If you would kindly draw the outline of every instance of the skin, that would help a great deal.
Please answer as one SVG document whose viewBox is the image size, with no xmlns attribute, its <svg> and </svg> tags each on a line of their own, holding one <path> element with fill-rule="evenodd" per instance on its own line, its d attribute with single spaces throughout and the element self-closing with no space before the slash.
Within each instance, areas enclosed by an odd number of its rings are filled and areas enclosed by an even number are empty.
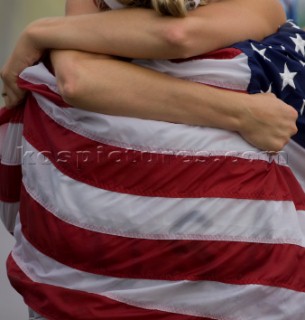
<svg viewBox="0 0 305 320">
<path fill-rule="evenodd" d="M 206 53 L 229 45 L 235 42 L 250 38 L 258 40 L 276 31 L 279 25 L 285 22 L 285 17 L 281 9 L 278 14 L 273 6 L 268 8 L 273 1 L 269 0 L 266 6 L 266 1 L 258 0 L 254 2 L 250 0 L 224 0 L 210 3 L 207 7 L 199 7 L 195 10 L 190 12 L 185 19 L 160 16 L 152 10 L 138 8 L 123 10 L 114 10 L 101 13 L 91 14 L 89 19 L 87 15 L 73 16 L 62 18 L 51 18 L 43 19 L 31 25 L 28 31 L 37 49 L 46 48 L 84 50 L 94 53 L 100 53 L 135 58 L 160 59 L 185 58 L 199 54 Z M 204 39 L 202 42 L 197 39 Z M 269 9 L 271 13 L 267 14 Z"/>
<path fill-rule="evenodd" d="M 4 89 L 10 94 L 6 99 L 7 106 L 15 106 L 25 94 L 15 85 L 18 73 L 39 58 L 45 48 L 49 47 L 61 50 L 53 51 L 51 55 L 60 91 L 67 102 L 90 111 L 191 124 L 217 127 L 238 132 L 253 145 L 266 150 L 280 150 L 289 140 L 290 136 L 296 132 L 295 122 L 297 115 L 296 111 L 276 98 L 271 94 L 250 96 L 209 87 L 177 79 L 112 58 L 108 55 L 96 54 L 101 53 L 149 58 L 168 58 L 185 57 L 208 51 L 249 37 L 259 39 L 275 31 L 278 25 L 284 21 L 282 11 L 266 10 L 266 1 L 246 1 L 228 0 L 218 1 L 206 7 L 195 10 L 186 18 L 159 17 L 152 10 L 134 9 L 109 11 L 105 13 L 99 13 L 91 0 L 68 0 L 67 5 L 67 13 L 72 17 L 45 19 L 35 22 L 24 31 L 11 58 L 2 70 Z M 239 27 L 239 33 L 228 32 L 228 15 L 239 16 L 238 23 L 232 25 L 232 29 Z M 214 9 L 222 24 L 213 24 L 211 18 L 215 14 Z M 104 30 L 109 23 L 107 34 L 103 35 L 99 30 Z M 254 32 L 251 23 L 261 26 Z M 242 18 L 247 14 L 252 19 L 240 19 L 242 12 Z M 277 5 L 277 1 L 269 1 L 269 5 Z M 79 52 L 81 48 L 94 53 Z M 129 18 L 121 19 L 126 12 Z M 206 40 L 198 43 L 198 37 Z M 121 95 L 116 94 L 119 86 Z M 120 27 L 124 28 L 124 33 L 120 32 Z M 76 18 L 72 16 L 82 14 Z"/>
</svg>

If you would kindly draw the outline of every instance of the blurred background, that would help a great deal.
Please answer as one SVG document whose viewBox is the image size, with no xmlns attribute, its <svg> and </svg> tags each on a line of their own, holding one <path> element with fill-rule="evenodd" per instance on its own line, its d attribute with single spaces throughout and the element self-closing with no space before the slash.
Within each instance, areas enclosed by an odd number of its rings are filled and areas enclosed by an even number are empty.
<svg viewBox="0 0 305 320">
<path fill-rule="evenodd" d="M 52 16 L 63 15 L 65 0 L 0 0 L 0 66 L 2 66 L 12 50 L 18 36 L 24 27 L 30 22 L 38 18 L 45 16 Z M 5 261 L 14 243 L 13 239 L 0 223 L 0 320 L 27 320 L 27 309 L 24 305 L 20 297 L 10 286 L 6 276 L 5 265 Z M 289 17 L 295 20 L 300 26 L 305 27 L 305 0 L 281 0 L 287 11 Z M 0 106 L 4 104 L 0 96 Z"/>
<path fill-rule="evenodd" d="M 293 20 L 298 24 L 303 27 L 305 27 L 305 1 L 303 0 L 280 0 L 286 12 L 288 19 L 292 19 Z"/>
</svg>

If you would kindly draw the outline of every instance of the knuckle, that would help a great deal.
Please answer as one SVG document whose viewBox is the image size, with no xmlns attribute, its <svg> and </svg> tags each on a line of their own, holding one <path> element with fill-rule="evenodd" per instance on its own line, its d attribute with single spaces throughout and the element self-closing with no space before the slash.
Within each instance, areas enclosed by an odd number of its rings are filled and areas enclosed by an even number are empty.
<svg viewBox="0 0 305 320">
<path fill-rule="evenodd" d="M 296 119 L 298 116 L 298 112 L 295 108 L 291 107 L 291 113 Z"/>
</svg>

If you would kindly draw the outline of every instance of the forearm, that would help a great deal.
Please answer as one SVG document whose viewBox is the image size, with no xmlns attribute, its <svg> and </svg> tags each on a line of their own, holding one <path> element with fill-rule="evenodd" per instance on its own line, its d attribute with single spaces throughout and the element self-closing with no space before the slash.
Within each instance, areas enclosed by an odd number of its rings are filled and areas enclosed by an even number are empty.
<svg viewBox="0 0 305 320">
<path fill-rule="evenodd" d="M 61 18 L 45 18 L 32 23 L 25 31 L 24 35 L 34 47 L 38 47 L 42 50 L 49 48 L 56 49 L 75 50 L 136 58 L 160 58 L 177 57 L 181 56 L 179 48 L 168 41 L 164 36 L 170 23 L 173 18 L 168 17 L 160 18 L 153 10 L 141 9 L 126 9 L 90 14 L 90 20 L 87 15 L 83 15 Z M 143 21 L 148 22 L 154 27 L 143 26 Z M 158 24 L 159 19 L 163 19 L 162 23 Z M 141 16 L 141 20 L 137 19 Z"/>
<path fill-rule="evenodd" d="M 202 8 L 199 8 L 190 13 L 187 18 L 160 17 L 153 10 L 137 9 L 116 10 L 103 13 L 89 14 L 77 16 L 44 19 L 36 22 L 27 27 L 19 39 L 9 60 L 0 71 L 8 94 L 6 101 L 6 106 L 14 106 L 20 102 L 24 94 L 16 85 L 16 80 L 18 76 L 25 68 L 34 64 L 42 56 L 45 49 L 70 49 L 94 52 L 134 58 L 182 58 L 214 50 L 248 38 L 260 39 L 276 30 L 279 24 L 283 23 L 283 16 L 277 0 L 222 0 Z M 96 12 L 91 0 L 68 0 L 73 6 L 74 15 L 83 12 Z M 90 8 L 83 11 L 82 6 L 90 3 Z"/>
<path fill-rule="evenodd" d="M 76 52 L 57 52 L 52 53 L 52 58 L 56 60 L 56 54 L 61 57 L 57 60 L 55 70 L 59 88 L 66 102 L 76 107 L 95 112 L 116 115 L 189 124 L 194 125 L 214 127 L 238 132 L 249 142 L 260 149 L 269 150 L 280 150 L 296 132 L 296 124 L 297 112 L 292 108 L 271 94 L 248 95 L 215 88 L 175 78 L 106 56 Z"/>
<path fill-rule="evenodd" d="M 141 9 L 133 9 L 115 10 L 94 14 L 63 18 L 49 18 L 40 20 L 29 26 L 26 32 L 33 42 L 35 47 L 44 48 L 82 50 L 90 52 L 122 56 L 134 58 L 180 58 L 211 51 L 248 38 L 260 39 L 276 30 L 279 24 L 283 22 L 283 17 L 279 14 L 273 19 L 265 14 L 266 8 L 273 0 L 264 3 L 264 13 L 261 4 L 262 0 L 256 1 L 254 7 L 253 0 L 235 0 L 227 1 L 223 0 L 195 10 L 189 14 L 187 18 L 160 17 L 153 10 Z M 279 10 L 276 5 L 273 11 Z"/>
<path fill-rule="evenodd" d="M 70 51 L 59 51 L 52 54 L 54 64 L 59 87 L 65 100 L 74 106 L 92 111 L 109 114 L 130 116 L 148 119 L 160 120 L 204 126 L 217 127 L 233 131 L 242 131 L 245 124 L 244 118 L 246 107 L 249 103 L 249 98 L 243 95 L 217 89 L 181 80 L 127 63 L 106 56 Z M 97 10 L 91 0 L 67 0 L 67 14 L 91 13 Z M 144 10 L 150 15 L 153 10 Z"/>
<path fill-rule="evenodd" d="M 53 52 L 52 58 L 56 60 L 56 54 L 61 56 L 57 61 L 55 70 L 60 91 L 66 101 L 73 106 L 95 112 L 116 115 L 136 117 L 146 119 L 160 120 L 178 123 L 186 123 L 194 125 L 217 127 L 235 131 L 239 130 L 241 111 L 241 95 L 182 80 L 128 63 L 100 55 L 84 54 L 77 52 L 66 52 L 66 60 L 63 56 L 64 52 Z M 73 64 L 77 61 L 78 68 Z"/>
</svg>

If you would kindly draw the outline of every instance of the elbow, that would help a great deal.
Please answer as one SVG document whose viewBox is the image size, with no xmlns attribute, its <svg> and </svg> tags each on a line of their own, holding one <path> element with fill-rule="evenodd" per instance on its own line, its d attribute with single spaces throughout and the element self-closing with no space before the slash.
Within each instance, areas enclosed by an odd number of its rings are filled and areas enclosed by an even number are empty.
<svg viewBox="0 0 305 320">
<path fill-rule="evenodd" d="M 69 70 L 69 68 L 67 68 L 63 70 L 56 74 L 57 82 L 59 93 L 64 101 L 65 102 L 70 105 L 74 105 L 75 103 L 79 98 L 80 93 L 81 91 L 79 78 L 77 73 L 77 69 Z"/>
<path fill-rule="evenodd" d="M 193 38 L 193 34 L 189 25 L 189 20 L 182 18 L 178 18 L 175 24 L 170 24 L 168 28 L 164 31 L 163 35 L 165 39 L 166 44 L 171 50 L 175 52 L 175 58 L 181 58 L 183 59 L 191 57 L 198 54 L 196 47 L 192 39 Z"/>
<path fill-rule="evenodd" d="M 65 79 L 65 81 L 58 81 L 57 83 L 59 91 L 60 94 L 65 103 L 66 103 L 72 106 L 75 102 L 77 99 L 78 92 L 77 87 L 77 85 L 73 79 Z"/>
</svg>

